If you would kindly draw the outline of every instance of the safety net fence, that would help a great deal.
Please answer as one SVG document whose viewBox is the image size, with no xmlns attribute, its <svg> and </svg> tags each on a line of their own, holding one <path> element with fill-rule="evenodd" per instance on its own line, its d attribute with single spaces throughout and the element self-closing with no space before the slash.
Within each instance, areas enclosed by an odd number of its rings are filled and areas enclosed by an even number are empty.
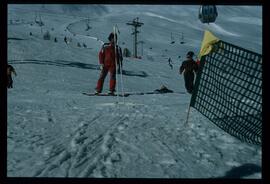
<svg viewBox="0 0 270 184">
<path fill-rule="evenodd" d="M 196 78 L 194 90 L 191 99 L 190 106 L 196 109 L 219 127 L 228 133 L 243 141 L 254 144 L 261 145 L 262 135 L 262 55 L 253 52 L 220 40 L 213 45 L 213 49 L 211 53 L 202 57 L 198 73 Z"/>
</svg>

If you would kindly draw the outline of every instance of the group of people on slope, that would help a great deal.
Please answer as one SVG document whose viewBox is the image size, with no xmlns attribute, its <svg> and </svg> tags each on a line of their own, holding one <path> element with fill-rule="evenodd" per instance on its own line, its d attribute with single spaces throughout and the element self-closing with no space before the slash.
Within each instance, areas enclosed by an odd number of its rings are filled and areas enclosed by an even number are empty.
<svg viewBox="0 0 270 184">
<path fill-rule="evenodd" d="M 103 86 L 104 81 L 108 73 L 109 72 L 110 72 L 109 93 L 109 94 L 113 95 L 115 91 L 116 81 L 116 68 L 118 65 L 118 73 L 120 73 L 120 69 L 122 69 L 122 60 L 123 60 L 121 48 L 116 44 L 117 42 L 117 35 L 113 33 L 110 33 L 109 38 L 108 36 L 109 43 L 105 43 L 102 47 L 99 53 L 99 62 L 101 66 L 101 70 L 99 78 L 95 90 L 96 88 L 95 94 L 98 94 L 97 95 L 102 92 Z M 194 52 L 190 51 L 189 51 L 186 56 L 186 60 L 184 61 L 183 62 L 179 69 L 180 76 L 183 72 L 184 74 L 185 87 L 188 93 L 192 94 L 193 90 L 195 74 L 198 70 L 198 64 L 193 60 Z"/>
<path fill-rule="evenodd" d="M 117 34 L 111 33 L 110 34 L 108 38 L 109 42 L 110 43 L 104 43 L 102 46 L 101 50 L 99 52 L 99 62 L 101 71 L 100 74 L 99 78 L 96 85 L 95 92 L 97 95 L 102 92 L 103 88 L 103 84 L 106 77 L 108 73 L 110 73 L 109 90 L 109 94 L 113 95 L 115 93 L 116 81 L 116 67 L 118 75 L 122 71 L 123 59 L 121 47 L 117 45 Z M 179 72 L 180 76 L 183 72 L 185 84 L 185 87 L 188 93 L 192 94 L 193 90 L 195 74 L 198 70 L 198 64 L 193 60 L 194 52 L 190 51 L 189 51 L 186 56 L 186 60 L 184 61 L 183 62 L 179 69 Z M 7 85 L 8 89 L 13 87 L 12 73 L 16 74 L 15 69 L 10 65 L 8 65 L 7 70 L 7 76 L 8 82 L 7 80 Z"/>
</svg>

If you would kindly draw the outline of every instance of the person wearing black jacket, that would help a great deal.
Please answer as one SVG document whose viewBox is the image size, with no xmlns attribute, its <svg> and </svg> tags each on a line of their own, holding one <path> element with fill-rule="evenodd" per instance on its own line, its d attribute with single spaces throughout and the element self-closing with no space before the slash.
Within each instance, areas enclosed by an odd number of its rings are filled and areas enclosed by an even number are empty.
<svg viewBox="0 0 270 184">
<path fill-rule="evenodd" d="M 184 61 L 183 62 L 179 69 L 180 76 L 184 71 L 184 75 L 185 87 L 188 93 L 192 94 L 194 85 L 194 77 L 195 79 L 194 73 L 198 71 L 198 66 L 194 60 L 193 61 L 194 52 L 190 51 L 189 51 L 186 56 L 186 60 Z"/>
<path fill-rule="evenodd" d="M 14 67 L 8 64 L 7 67 L 7 88 L 13 88 L 13 84 L 12 73 L 16 76 L 17 76 L 15 69 L 13 68 Z"/>
</svg>

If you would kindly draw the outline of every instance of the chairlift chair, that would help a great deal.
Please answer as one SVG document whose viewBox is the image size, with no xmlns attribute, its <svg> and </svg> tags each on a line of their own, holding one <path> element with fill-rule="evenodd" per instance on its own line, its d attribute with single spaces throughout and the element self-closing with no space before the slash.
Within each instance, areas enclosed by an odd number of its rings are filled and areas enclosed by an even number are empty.
<svg viewBox="0 0 270 184">
<path fill-rule="evenodd" d="M 216 6 L 214 5 L 201 5 L 199 9 L 199 16 L 198 16 L 201 22 L 204 23 L 209 23 L 207 24 L 215 22 L 216 19 L 218 15 Z"/>
</svg>

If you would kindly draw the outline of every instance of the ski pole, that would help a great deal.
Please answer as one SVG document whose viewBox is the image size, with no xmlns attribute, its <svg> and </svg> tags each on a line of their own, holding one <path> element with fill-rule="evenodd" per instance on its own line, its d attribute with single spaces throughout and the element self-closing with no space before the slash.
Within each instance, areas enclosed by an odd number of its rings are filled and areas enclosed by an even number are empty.
<svg viewBox="0 0 270 184">
<path fill-rule="evenodd" d="M 115 66 L 116 71 L 116 73 L 118 68 L 117 67 L 117 52 L 116 47 L 117 43 L 116 34 L 116 28 L 114 25 L 113 29 L 114 37 L 114 43 L 115 57 Z M 119 103 L 119 99 L 118 88 L 118 80 L 117 73 L 114 74 L 116 75 L 117 94 L 117 103 Z"/>
<path fill-rule="evenodd" d="M 121 89 L 123 97 L 124 95 L 124 88 L 123 83 L 122 70 L 122 64 L 120 63 L 119 64 L 120 68 L 119 66 L 120 70 L 121 84 Z M 117 30 L 118 34 L 120 34 L 119 27 L 118 29 L 117 23 L 115 26 Z M 118 39 L 117 42 L 118 44 Z M 120 62 L 120 60 L 118 61 Z"/>
<path fill-rule="evenodd" d="M 123 103 L 125 103 L 124 94 L 123 83 L 122 70 L 122 66 L 120 62 L 120 59 L 118 57 L 120 56 L 118 56 L 116 60 L 116 62 L 118 58 L 119 59 L 119 65 L 120 73 L 121 85 L 121 89 L 122 95 Z M 117 56 L 118 52 L 117 47 L 116 47 L 118 42 L 118 38 L 116 42 L 115 48 L 116 52 L 115 50 L 115 56 Z M 115 33 L 117 28 L 117 31 L 120 35 L 120 32 L 117 25 L 115 25 L 114 27 L 114 31 Z M 117 91 L 118 89 L 118 84 L 117 86 Z"/>
<path fill-rule="evenodd" d="M 124 92 L 123 79 L 122 71 L 122 67 L 120 63 L 120 71 L 121 85 L 121 89 L 123 101 L 125 104 Z"/>
<path fill-rule="evenodd" d="M 187 114 L 187 118 L 185 123 L 185 127 L 188 123 L 189 116 L 190 110 L 190 104 L 188 110 Z"/>
</svg>

